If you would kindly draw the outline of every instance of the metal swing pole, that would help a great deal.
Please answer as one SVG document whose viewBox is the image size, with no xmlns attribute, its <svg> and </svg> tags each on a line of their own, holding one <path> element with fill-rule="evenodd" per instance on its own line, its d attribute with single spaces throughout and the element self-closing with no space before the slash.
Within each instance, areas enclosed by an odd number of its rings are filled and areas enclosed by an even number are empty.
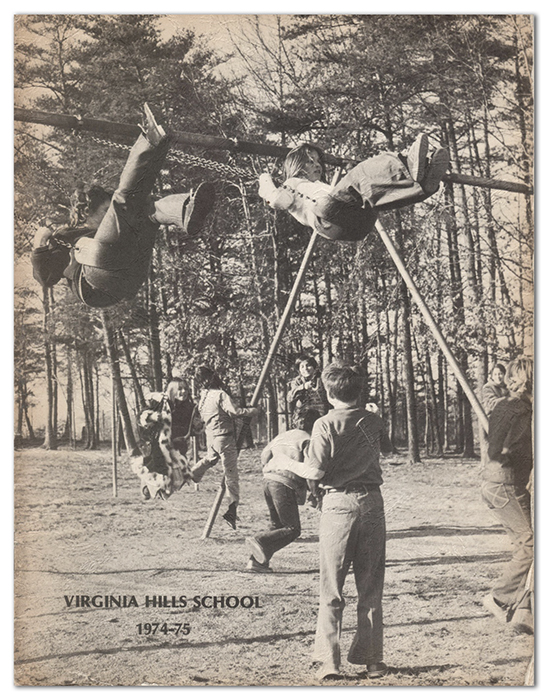
<svg viewBox="0 0 548 700">
<path fill-rule="evenodd" d="M 127 141 L 135 139 L 141 132 L 137 125 L 115 122 L 72 115 L 46 112 L 14 107 L 14 121 L 38 124 L 73 130 L 77 132 L 88 131 L 112 139 Z M 242 153 L 272 157 L 285 157 L 291 148 L 272 144 L 258 143 L 238 138 L 229 138 L 179 131 L 172 133 L 174 146 L 195 146 L 208 150 L 224 150 L 234 153 Z M 532 195 L 534 191 L 532 186 L 524 183 L 498 180 L 456 173 L 447 173 L 441 180 L 448 182 Z M 349 164 L 358 162 L 350 159 L 337 157 L 325 152 L 324 157 L 327 163 L 338 166 L 344 163 Z"/>
<path fill-rule="evenodd" d="M 381 223 L 377 220 L 376 229 L 415 301 L 445 357 L 448 362 L 475 412 L 481 425 L 487 432 L 489 425 L 488 419 L 479 401 L 459 365 L 455 356 L 449 347 L 439 327 L 406 267 L 390 237 Z"/>
<path fill-rule="evenodd" d="M 117 432 L 118 426 L 116 397 L 114 376 L 112 376 L 111 385 L 111 433 L 112 455 L 112 480 L 113 496 L 117 497 L 118 493 L 117 484 Z"/>
<path fill-rule="evenodd" d="M 314 229 L 310 239 L 290 294 L 265 361 L 250 403 L 250 407 L 256 407 L 275 355 L 279 346 L 281 339 L 289 321 L 304 280 L 307 269 L 319 235 Z M 207 539 L 210 534 L 226 490 L 226 484 L 223 478 L 211 509 L 202 534 L 201 539 Z M 339 179 L 342 168 L 337 166 L 330 185 L 334 187 Z M 241 450 L 241 445 L 237 443 L 237 448 Z"/>
</svg>

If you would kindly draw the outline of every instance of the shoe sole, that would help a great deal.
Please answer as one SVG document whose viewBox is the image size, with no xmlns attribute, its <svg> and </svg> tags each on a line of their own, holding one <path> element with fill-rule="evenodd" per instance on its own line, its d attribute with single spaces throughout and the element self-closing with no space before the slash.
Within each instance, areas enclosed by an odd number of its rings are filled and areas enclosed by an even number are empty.
<svg viewBox="0 0 548 700">
<path fill-rule="evenodd" d="M 166 137 L 166 133 L 162 126 L 157 123 L 155 118 L 150 108 L 146 102 L 143 107 L 145 115 L 147 122 L 147 127 L 149 126 L 157 132 L 160 137 L 160 140 Z"/>
<path fill-rule="evenodd" d="M 532 635 L 535 633 L 534 632 L 533 628 L 529 625 L 525 623 L 518 622 L 513 624 L 512 627 L 517 634 L 525 634 Z"/>
<path fill-rule="evenodd" d="M 263 565 L 267 563 L 267 558 L 263 549 L 258 541 L 254 538 L 250 537 L 245 540 L 246 544 L 250 550 L 254 557 L 256 561 Z"/>
<path fill-rule="evenodd" d="M 224 515 L 222 516 L 226 523 L 234 530 L 236 530 L 237 529 L 236 522 L 234 522 L 230 519 Z"/>
<path fill-rule="evenodd" d="M 428 152 L 429 140 L 428 136 L 425 134 L 420 134 L 409 151 L 407 157 L 409 171 L 413 180 L 417 182 L 421 182 L 425 176 L 427 170 L 426 165 L 426 157 Z"/>
<path fill-rule="evenodd" d="M 204 220 L 211 209 L 215 199 L 215 193 L 214 186 L 210 183 L 201 183 L 195 193 L 191 198 L 187 207 L 184 218 L 184 224 L 186 233 L 192 237 L 199 233 L 203 226 Z"/>
<path fill-rule="evenodd" d="M 482 600 L 482 604 L 485 609 L 497 619 L 500 623 L 505 624 L 507 623 L 507 615 L 505 611 L 498 605 L 491 595 L 486 595 Z"/>
<path fill-rule="evenodd" d="M 271 568 L 260 569 L 256 568 L 247 568 L 243 570 L 245 571 L 244 572 L 248 573 L 265 574 L 269 574 L 274 572 Z"/>
<path fill-rule="evenodd" d="M 370 679 L 377 679 L 385 677 L 387 675 L 387 671 L 378 671 L 369 673 L 368 671 L 367 676 Z"/>
<path fill-rule="evenodd" d="M 330 671 L 326 673 L 318 672 L 316 675 L 316 679 L 320 681 L 333 680 L 342 680 L 345 676 L 339 671 Z"/>
<path fill-rule="evenodd" d="M 427 169 L 426 174 L 421 184 L 424 191 L 429 196 L 435 193 L 439 188 L 442 177 L 444 176 L 448 169 L 450 164 L 449 154 L 446 149 L 437 149 L 434 153 Z"/>
</svg>

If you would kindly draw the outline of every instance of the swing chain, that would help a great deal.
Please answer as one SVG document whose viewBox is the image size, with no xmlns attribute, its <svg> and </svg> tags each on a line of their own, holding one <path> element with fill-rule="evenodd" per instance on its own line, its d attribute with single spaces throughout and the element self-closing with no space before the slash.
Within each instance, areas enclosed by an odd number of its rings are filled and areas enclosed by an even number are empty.
<svg viewBox="0 0 548 700">
<path fill-rule="evenodd" d="M 39 173 L 44 176 L 47 181 L 56 189 L 64 195 L 65 197 L 70 198 L 70 193 L 63 186 L 59 184 L 56 178 L 52 178 L 51 170 L 35 162 L 32 158 L 21 152 L 21 154 L 29 163 L 31 169 Z"/>
<path fill-rule="evenodd" d="M 234 177 L 249 180 L 256 177 L 248 170 L 229 165 L 186 153 L 177 149 L 171 149 L 166 158 L 169 161 L 193 167 L 199 167 L 208 170 L 215 171 L 226 177 Z M 87 136 L 97 143 L 106 147 L 114 147 L 123 149 L 128 151 L 131 150 L 131 146 L 123 144 L 88 133 Z M 85 135 L 82 132 L 74 130 L 73 133 L 81 138 Z"/>
</svg>

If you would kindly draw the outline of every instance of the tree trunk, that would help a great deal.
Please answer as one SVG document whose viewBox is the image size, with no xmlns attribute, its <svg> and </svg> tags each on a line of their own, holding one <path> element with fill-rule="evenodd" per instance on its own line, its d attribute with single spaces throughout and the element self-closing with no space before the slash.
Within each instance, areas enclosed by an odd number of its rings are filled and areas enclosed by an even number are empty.
<svg viewBox="0 0 548 700">
<path fill-rule="evenodd" d="M 49 290 L 44 286 L 42 300 L 44 313 L 43 320 L 44 344 L 45 353 L 46 375 L 47 413 L 46 417 L 45 436 L 44 442 L 42 446 L 46 449 L 53 450 L 57 450 L 57 436 L 54 430 L 54 422 L 53 418 L 54 408 L 54 386 L 52 349 L 49 337 L 50 309 L 49 294 Z"/>
<path fill-rule="evenodd" d="M 35 440 L 35 436 L 32 424 L 31 423 L 29 414 L 28 410 L 28 406 L 26 402 L 25 401 L 24 410 L 24 415 L 28 433 L 30 441 L 34 441 Z"/>
<path fill-rule="evenodd" d="M 122 331 L 118 331 L 115 335 L 115 339 L 118 338 L 121 346 L 125 361 L 129 369 L 133 384 L 137 403 L 137 413 L 140 414 L 144 409 L 146 403 L 144 393 L 140 382 L 137 373 L 129 348 Z"/>
<path fill-rule="evenodd" d="M 406 285 L 400 284 L 400 295 L 402 314 L 401 324 L 402 322 L 403 368 L 403 373 L 406 402 L 407 433 L 408 455 L 411 464 L 421 462 L 419 446 L 419 437 L 416 396 L 415 391 L 415 381 L 413 364 L 411 318 L 411 306 L 409 294 Z M 402 251 L 403 230 L 400 213 L 395 211 L 397 220 L 396 239 L 398 247 Z"/>
<path fill-rule="evenodd" d="M 411 318 L 410 307 L 410 301 L 407 289 L 403 284 L 400 291 L 402 304 L 403 357 L 403 373 L 406 402 L 408 445 L 409 460 L 412 464 L 421 462 L 419 446 L 419 436 L 417 416 L 417 410 L 412 350 Z"/>
<path fill-rule="evenodd" d="M 149 322 L 148 332 L 149 334 L 149 342 L 151 365 L 154 391 L 163 391 L 163 382 L 161 358 L 160 333 L 159 328 L 159 320 L 156 303 L 156 295 L 151 273 L 151 276 L 148 281 L 148 300 Z"/>
<path fill-rule="evenodd" d="M 83 447 L 85 449 L 97 449 L 94 415 L 95 417 L 93 383 L 91 379 L 91 371 L 89 355 L 85 347 L 80 355 L 80 363 L 79 367 L 82 398 L 82 402 L 84 410 L 85 426 L 85 441 Z"/>
<path fill-rule="evenodd" d="M 132 426 L 122 381 L 119 364 L 119 360 L 115 344 L 115 337 L 106 312 L 102 312 L 102 318 L 104 330 L 105 344 L 109 361 L 111 373 L 114 382 L 116 398 L 119 414 L 122 424 L 123 433 L 127 451 L 131 454 L 139 451 L 137 443 Z"/>
<path fill-rule="evenodd" d="M 69 445 L 74 448 L 75 444 L 74 406 L 74 394 L 72 358 L 72 352 L 71 348 L 67 346 L 66 351 L 67 374 L 66 397 L 67 408 L 66 411 L 66 427 L 65 432 Z"/>
<path fill-rule="evenodd" d="M 443 440 L 440 427 L 439 415 L 433 374 L 430 354 L 426 343 L 424 347 L 426 375 L 428 390 L 432 430 L 432 445 L 433 453 L 437 456 L 441 456 Z"/>
</svg>

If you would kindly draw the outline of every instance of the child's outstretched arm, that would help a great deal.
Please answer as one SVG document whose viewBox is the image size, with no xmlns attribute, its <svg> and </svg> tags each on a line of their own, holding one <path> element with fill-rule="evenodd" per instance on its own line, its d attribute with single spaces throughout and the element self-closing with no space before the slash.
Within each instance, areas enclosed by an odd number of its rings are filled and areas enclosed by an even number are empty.
<svg viewBox="0 0 548 700">
<path fill-rule="evenodd" d="M 306 459 L 305 462 L 300 462 L 284 455 L 275 455 L 268 463 L 268 471 L 288 470 L 305 479 L 318 480 L 324 475 L 325 471 L 311 464 Z"/>
<path fill-rule="evenodd" d="M 257 407 L 241 408 L 236 408 L 228 395 L 223 391 L 220 395 L 220 407 L 224 410 L 226 414 L 232 418 L 241 417 L 239 418 L 251 417 L 259 414 L 261 410 Z"/>
<path fill-rule="evenodd" d="M 273 208 L 283 210 L 287 209 L 294 203 L 294 194 L 283 187 L 279 188 L 276 187 L 269 173 L 262 173 L 259 178 L 259 195 Z"/>
<path fill-rule="evenodd" d="M 272 451 L 270 447 L 270 442 L 263 450 L 260 457 L 262 465 L 266 466 L 268 462 L 272 459 L 273 455 Z"/>
</svg>

